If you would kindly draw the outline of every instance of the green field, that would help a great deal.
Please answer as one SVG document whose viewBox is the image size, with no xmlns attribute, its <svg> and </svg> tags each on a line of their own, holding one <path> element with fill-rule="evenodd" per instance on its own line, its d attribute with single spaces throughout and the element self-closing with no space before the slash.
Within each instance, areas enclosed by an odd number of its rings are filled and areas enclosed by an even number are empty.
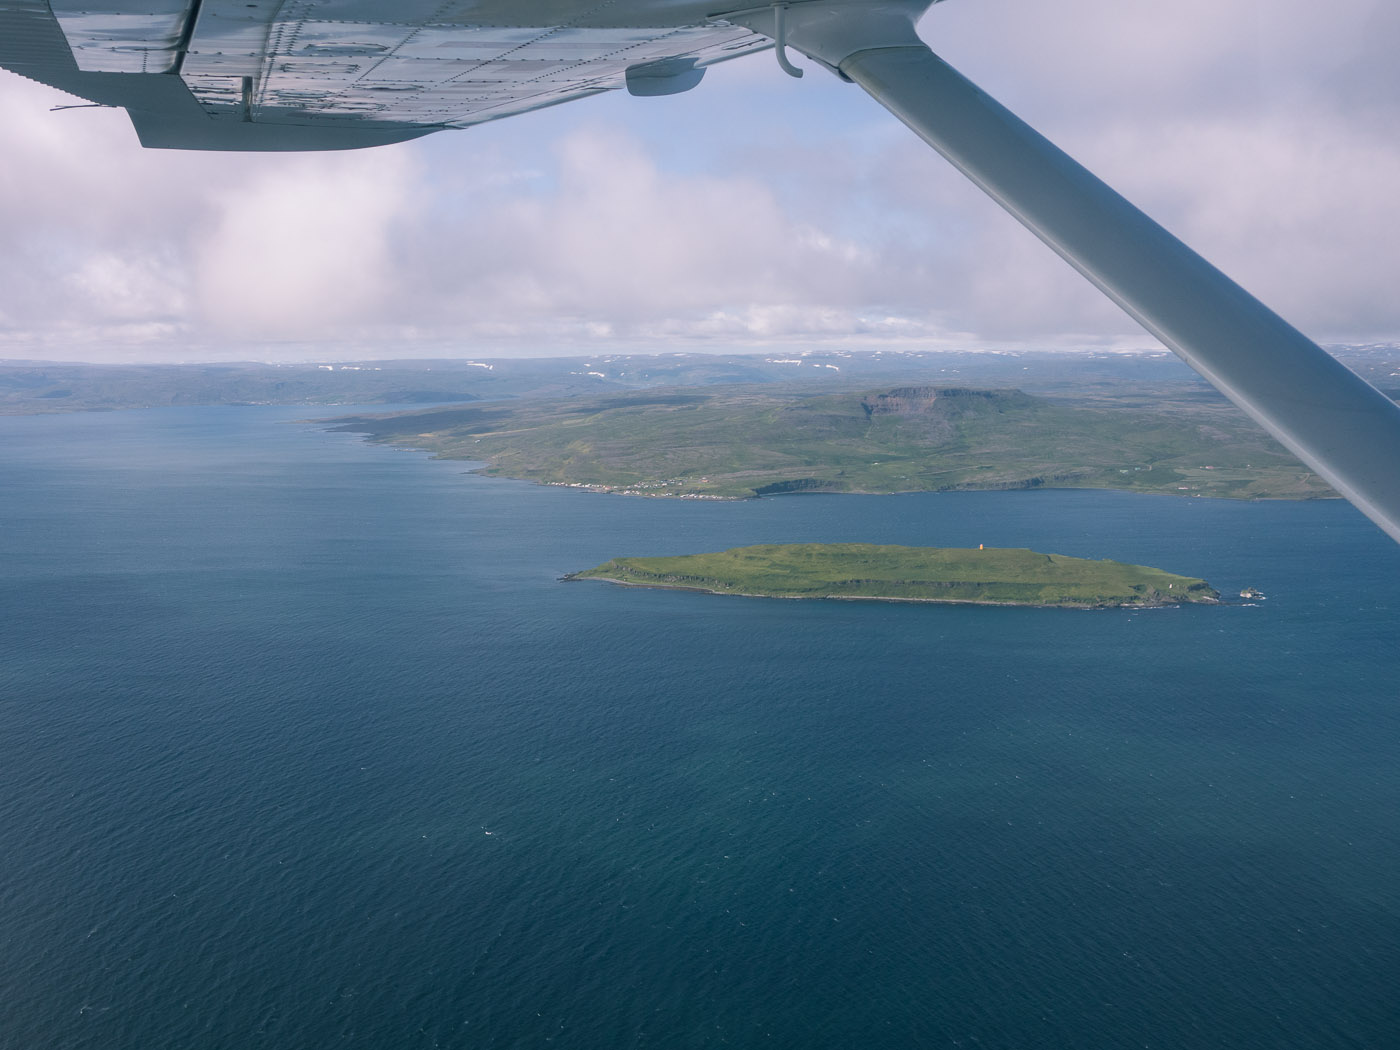
<svg viewBox="0 0 1400 1050">
<path fill-rule="evenodd" d="M 1333 495 L 1331 489 L 1234 408 L 1218 400 L 1149 402 L 1139 391 L 1118 401 L 1102 391 L 1085 402 L 1031 395 L 1022 391 L 916 386 L 869 392 L 812 393 L 763 387 L 712 387 L 550 400 L 493 402 L 384 417 L 365 416 L 341 421 L 341 429 L 367 433 L 372 439 L 427 449 L 440 457 L 483 461 L 486 474 L 635 495 L 740 498 L 788 492 L 892 492 L 934 490 L 1090 487 L 1238 498 L 1310 498 Z"/>
<path fill-rule="evenodd" d="M 782 598 L 836 598 L 979 603 L 1086 608 L 1216 602 L 1220 596 L 1203 580 L 1108 560 L 1096 561 L 1035 552 L 1027 549 L 924 548 L 862 544 L 793 544 L 743 547 L 722 552 L 666 557 L 623 557 L 572 575 L 565 579 L 601 579 L 627 585 Z"/>
</svg>

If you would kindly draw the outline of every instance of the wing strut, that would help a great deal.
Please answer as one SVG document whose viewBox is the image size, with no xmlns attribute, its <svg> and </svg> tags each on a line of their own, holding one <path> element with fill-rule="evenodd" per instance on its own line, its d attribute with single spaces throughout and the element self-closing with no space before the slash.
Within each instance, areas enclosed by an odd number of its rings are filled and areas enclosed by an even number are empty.
<svg viewBox="0 0 1400 1050">
<path fill-rule="evenodd" d="M 917 36 L 913 27 L 923 3 L 855 4 L 838 1 L 794 4 L 785 13 L 785 42 L 862 87 L 1322 477 L 1400 543 L 1400 408 L 1290 325 L 1062 151 L 942 61 Z M 758 12 L 746 17 L 756 30 L 767 33 L 772 25 Z"/>
</svg>

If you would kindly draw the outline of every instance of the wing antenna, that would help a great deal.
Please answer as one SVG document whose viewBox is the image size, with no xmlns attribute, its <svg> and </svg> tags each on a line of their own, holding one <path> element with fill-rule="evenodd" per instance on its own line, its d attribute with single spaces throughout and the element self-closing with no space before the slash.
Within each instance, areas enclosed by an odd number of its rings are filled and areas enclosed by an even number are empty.
<svg viewBox="0 0 1400 1050">
<path fill-rule="evenodd" d="M 783 3 L 772 4 L 774 30 L 775 52 L 779 67 L 790 76 L 797 78 L 803 78 L 804 71 L 791 63 L 786 53 L 786 11 L 789 4 Z"/>
</svg>

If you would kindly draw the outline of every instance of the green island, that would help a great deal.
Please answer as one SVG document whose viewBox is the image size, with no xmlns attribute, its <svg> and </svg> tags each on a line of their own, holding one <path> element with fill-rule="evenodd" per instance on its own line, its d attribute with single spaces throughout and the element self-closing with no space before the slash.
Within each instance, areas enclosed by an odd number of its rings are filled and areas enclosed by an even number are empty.
<svg viewBox="0 0 1400 1050">
<path fill-rule="evenodd" d="M 1040 553 L 1022 548 L 933 548 L 864 544 L 785 544 L 742 547 L 720 552 L 667 557 L 623 557 L 563 578 L 567 580 L 598 579 L 625 585 L 761 597 L 938 602 L 1074 608 L 1151 607 L 1191 603 L 1216 603 L 1220 595 L 1204 581 L 1145 566 Z"/>
</svg>

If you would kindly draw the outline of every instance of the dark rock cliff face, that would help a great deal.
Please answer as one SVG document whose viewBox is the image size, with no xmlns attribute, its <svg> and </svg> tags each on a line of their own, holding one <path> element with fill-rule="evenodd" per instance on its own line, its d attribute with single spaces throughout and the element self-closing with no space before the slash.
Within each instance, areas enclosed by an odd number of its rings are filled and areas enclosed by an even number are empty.
<svg viewBox="0 0 1400 1050">
<path fill-rule="evenodd" d="M 849 487 L 843 483 L 827 479 L 817 478 L 803 478 L 776 482 L 753 488 L 754 494 L 759 497 L 773 495 L 807 492 L 811 493 L 820 492 L 826 493 L 847 491 Z"/>
<path fill-rule="evenodd" d="M 935 387 L 903 387 L 862 400 L 862 406 L 868 416 L 891 414 L 906 415 L 931 411 L 940 395 L 939 389 Z"/>
<path fill-rule="evenodd" d="M 899 428 L 917 435 L 918 439 L 940 445 L 957 441 L 960 423 L 1007 414 L 1029 415 L 1040 401 L 1018 390 L 986 390 L 924 386 L 898 388 L 862 400 L 861 404 L 870 425 Z"/>
<path fill-rule="evenodd" d="M 931 386 L 900 387 L 864 400 L 862 405 L 867 417 L 882 415 L 932 415 L 944 418 L 954 418 L 970 413 L 1000 412 L 1012 408 L 1028 407 L 1035 400 L 1019 390 L 981 390 L 965 388 L 943 388 Z"/>
</svg>

